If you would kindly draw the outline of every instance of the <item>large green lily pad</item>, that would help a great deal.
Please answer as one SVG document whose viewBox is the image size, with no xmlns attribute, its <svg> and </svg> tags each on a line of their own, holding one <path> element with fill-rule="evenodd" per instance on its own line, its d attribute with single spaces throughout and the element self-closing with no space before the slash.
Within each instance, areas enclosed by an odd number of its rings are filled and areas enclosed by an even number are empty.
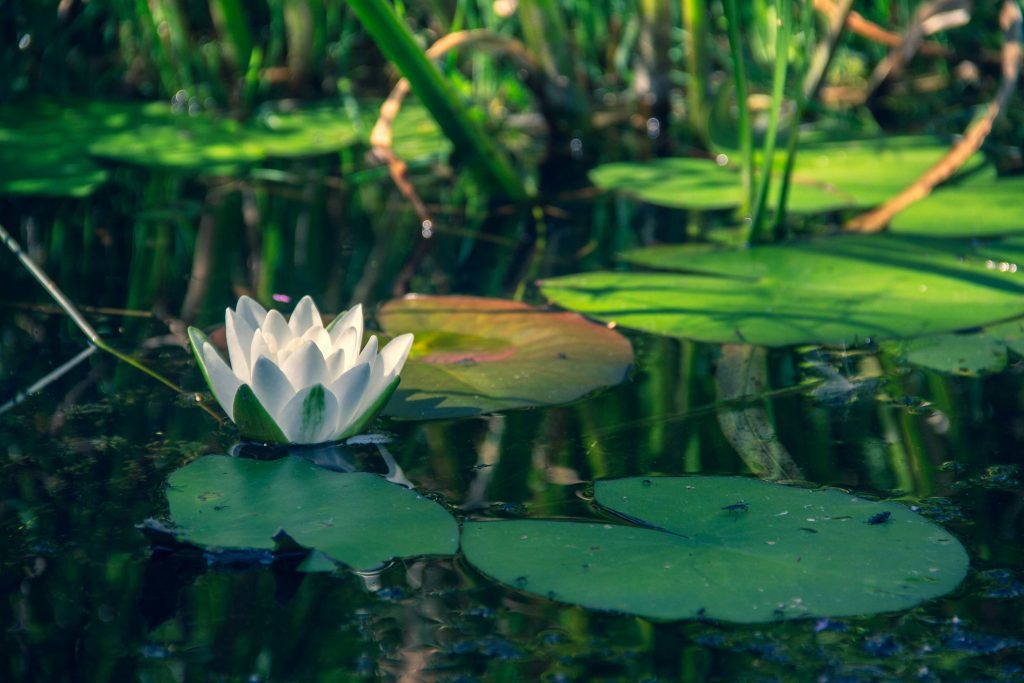
<svg viewBox="0 0 1024 683">
<path fill-rule="evenodd" d="M 881 203 L 911 183 L 943 156 L 949 147 L 929 137 L 906 136 L 831 142 L 810 142 L 800 147 L 791 182 L 788 211 L 806 213 L 870 207 Z M 701 210 L 738 208 L 742 201 L 739 171 L 734 167 L 722 167 L 712 160 L 684 158 L 667 158 L 644 162 L 612 163 L 596 167 L 589 176 L 594 184 L 605 189 L 622 191 L 649 203 L 675 208 Z M 773 197 L 777 197 L 780 182 L 773 183 Z M 980 155 L 971 164 L 980 163 Z"/>
<path fill-rule="evenodd" d="M 1008 351 L 1012 350 L 1019 355 L 1024 355 L 1024 321 L 1017 320 L 986 327 L 980 331 L 958 334 L 941 334 L 887 342 L 882 345 L 883 351 L 893 355 L 903 362 L 945 373 L 966 376 L 975 376 L 998 372 L 1006 367 L 1008 360 Z"/>
<path fill-rule="evenodd" d="M 733 477 L 684 477 L 597 481 L 594 495 L 601 506 L 645 526 L 559 521 L 505 521 L 471 522 L 464 524 L 462 547 L 468 561 L 484 573 L 509 586 L 555 600 L 660 619 L 704 618 L 749 623 L 801 617 L 858 615 L 906 609 L 955 589 L 969 568 L 965 550 L 951 534 L 897 503 L 868 501 L 837 490 L 810 490 Z"/>
<path fill-rule="evenodd" d="M 740 250 L 709 251 L 706 247 L 669 246 L 634 250 L 623 255 L 627 262 L 685 273 L 595 272 L 550 279 L 540 283 L 543 294 L 555 303 L 599 319 L 651 332 L 717 343 L 740 342 L 771 346 L 811 343 L 857 344 L 869 338 L 898 338 L 966 329 L 1024 314 L 1024 273 L 1000 265 L 1024 262 L 1024 249 L 1019 242 L 1007 241 L 986 246 L 899 236 L 846 236 Z"/>
<path fill-rule="evenodd" d="M 104 133 L 124 127 L 133 109 L 132 105 L 113 103 L 81 103 L 65 106 L 45 101 L 30 101 L 19 104 L 0 107 L 0 194 L 85 197 L 106 181 L 108 173 L 89 158 L 86 151 L 89 144 Z"/>
<path fill-rule="evenodd" d="M 629 341 L 613 330 L 589 322 L 576 314 L 543 310 L 513 301 L 463 296 L 412 296 L 384 304 L 377 317 L 385 334 L 415 333 L 415 342 L 401 377 L 401 383 L 384 414 L 411 419 L 451 418 L 519 408 L 555 405 L 570 402 L 595 390 L 621 383 L 632 363 L 632 350 Z"/>
<path fill-rule="evenodd" d="M 367 142 L 372 121 L 354 119 L 344 107 L 333 103 L 300 108 L 266 105 L 252 121 L 237 121 L 205 113 L 194 115 L 173 112 L 166 102 L 71 102 L 63 104 L 40 100 L 0 108 L 0 193 L 52 196 L 85 197 L 106 181 L 108 173 L 98 161 L 197 174 L 233 174 L 264 162 L 268 158 L 306 157 L 336 152 L 358 142 Z M 394 123 L 394 147 L 406 159 L 447 152 L 449 144 L 422 106 L 412 103 L 405 105 Z M 376 114 L 376 105 L 364 108 L 367 116 Z"/>
<path fill-rule="evenodd" d="M 889 229 L 894 233 L 900 234 L 958 238 L 969 238 L 1024 233 L 1024 202 L 1024 176 L 998 177 L 994 168 L 988 166 L 971 173 L 963 173 L 948 184 L 940 187 L 927 197 L 905 209 L 893 218 Z"/>
<path fill-rule="evenodd" d="M 293 455 L 269 462 L 223 456 L 205 456 L 171 474 L 167 492 L 171 517 L 182 541 L 214 549 L 274 549 L 278 532 L 283 531 L 296 543 L 356 569 L 371 569 L 394 558 L 453 554 L 458 546 L 458 527 L 453 517 L 437 503 L 370 473 L 338 473 L 323 469 Z"/>
</svg>

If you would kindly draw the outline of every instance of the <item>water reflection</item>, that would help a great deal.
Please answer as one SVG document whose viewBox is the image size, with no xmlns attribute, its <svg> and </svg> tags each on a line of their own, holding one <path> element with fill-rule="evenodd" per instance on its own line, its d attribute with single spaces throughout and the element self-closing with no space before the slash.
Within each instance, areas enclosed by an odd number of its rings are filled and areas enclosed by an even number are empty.
<svg viewBox="0 0 1024 683">
<path fill-rule="evenodd" d="M 1024 595 L 1024 506 L 1015 469 L 1024 446 L 1024 394 L 1018 366 L 986 379 L 960 378 L 894 365 L 872 354 L 845 358 L 786 350 L 767 353 L 765 392 L 754 398 L 805 480 L 900 498 L 957 534 L 968 548 L 976 572 L 959 593 L 903 613 L 863 618 L 742 627 L 705 623 L 661 623 L 583 610 L 501 588 L 455 559 L 405 559 L 363 576 L 344 571 L 302 572 L 295 557 L 275 557 L 267 564 L 210 563 L 201 552 L 155 548 L 133 526 L 149 517 L 165 518 L 165 483 L 172 472 L 203 454 L 230 451 L 239 457 L 282 457 L 236 441 L 237 433 L 139 376 L 95 356 L 0 418 L 0 588 L 3 592 L 0 678 L 5 680 L 120 679 L 318 679 L 325 675 L 420 679 L 490 678 L 729 680 L 756 670 L 767 678 L 908 678 L 923 670 L 938 678 L 1016 676 Z M 125 180 L 117 209 L 109 196 L 87 206 L 4 205 L 8 217 L 31 215 L 40 227 L 28 244 L 78 302 L 107 307 L 90 317 L 98 327 L 191 390 L 204 386 L 182 347 L 142 345 L 144 340 L 165 337 L 174 317 L 202 323 L 220 318 L 234 286 L 288 296 L 310 291 L 339 311 L 357 292 L 366 300 L 387 300 L 415 241 L 396 238 L 396 225 L 418 235 L 419 221 L 380 186 L 316 185 L 238 181 L 207 203 L 206 188 L 192 189 L 211 228 L 206 288 L 185 307 L 177 284 L 194 276 L 192 255 L 174 213 L 190 192 L 180 182 L 141 176 Z M 596 477 L 684 473 L 737 474 L 749 471 L 716 419 L 720 406 L 714 376 L 723 356 L 719 347 L 633 333 L 639 366 L 631 382 L 573 405 L 430 423 L 385 421 L 388 436 L 292 453 L 334 472 L 373 472 L 478 517 L 549 517 L 594 515 L 580 489 Z M 545 275 L 606 264 L 617 245 L 630 244 L 638 231 L 665 236 L 678 214 L 664 215 L 606 199 L 571 204 L 571 218 L 550 218 L 550 251 L 531 261 L 529 217 L 448 207 L 408 281 L 414 289 L 502 295 L 528 262 L 542 263 Z M 4 400 L 79 352 L 81 342 L 58 315 L 10 308 L 0 321 Z M 158 309 L 160 316 L 127 320 L 114 311 L 130 302 L 132 311 Z M 10 271 L 10 292 L 36 291 L 20 272 Z M 299 214 L 310 227 L 303 243 L 290 229 Z M 156 208 L 166 210 L 142 227 L 131 217 Z M 131 267 L 109 271 L 110 257 L 131 261 Z"/>
</svg>

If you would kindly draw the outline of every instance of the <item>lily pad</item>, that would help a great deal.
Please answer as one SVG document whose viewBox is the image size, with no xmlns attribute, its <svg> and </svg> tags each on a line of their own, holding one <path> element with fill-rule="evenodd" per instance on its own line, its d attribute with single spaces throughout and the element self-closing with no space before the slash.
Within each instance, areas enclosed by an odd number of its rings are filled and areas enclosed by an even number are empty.
<svg viewBox="0 0 1024 683">
<path fill-rule="evenodd" d="M 372 121 L 355 121 L 344 107 L 332 103 L 300 108 L 268 105 L 252 121 L 237 121 L 204 113 L 193 115 L 173 112 L 166 102 L 63 102 L 38 100 L 0 107 L 0 193 L 51 196 L 88 196 L 107 180 L 108 173 L 98 161 L 189 173 L 230 174 L 261 164 L 268 158 L 297 158 L 332 153 L 368 139 Z M 395 150 L 405 159 L 447 153 L 451 146 L 422 106 L 412 102 L 404 106 L 394 124 Z M 376 113 L 377 106 L 367 106 L 364 111 Z"/>
<path fill-rule="evenodd" d="M 78 103 L 65 106 L 45 101 L 29 101 L 21 104 L 0 106 L 0 194 L 86 197 L 107 180 L 107 172 L 88 157 L 87 150 L 89 144 L 107 131 L 120 129 L 126 121 L 133 106 L 113 103 Z"/>
<path fill-rule="evenodd" d="M 806 213 L 870 207 L 881 203 L 914 181 L 947 151 L 948 146 L 928 137 L 906 136 L 830 142 L 810 142 L 800 147 L 791 181 L 788 211 Z M 738 168 L 719 166 L 715 161 L 685 158 L 668 158 L 646 162 L 605 164 L 593 170 L 590 177 L 594 184 L 605 189 L 623 191 L 651 204 L 675 208 L 701 210 L 738 208 L 743 200 Z M 773 182 L 773 190 L 777 198 L 780 182 Z M 971 163 L 979 163 L 983 158 L 979 155 Z"/>
<path fill-rule="evenodd" d="M 987 327 L 977 332 L 958 334 L 942 334 L 888 342 L 881 346 L 884 351 L 897 357 L 903 362 L 945 373 L 967 376 L 977 376 L 1001 371 L 1007 366 L 1009 349 L 1020 355 L 1024 355 L 1024 322 L 1017 320 Z"/>
<path fill-rule="evenodd" d="M 1021 199 L 1024 195 L 1024 176 L 998 178 L 994 168 L 987 167 L 979 172 L 962 174 L 962 178 L 940 187 L 927 197 L 905 209 L 894 217 L 889 230 L 898 234 L 969 238 L 1024 233 L 1024 206 Z"/>
<path fill-rule="evenodd" d="M 506 300 L 456 296 L 412 296 L 384 304 L 377 317 L 385 334 L 414 333 L 415 341 L 395 395 L 385 410 L 386 415 L 415 419 L 452 418 L 512 409 L 553 405 L 570 402 L 596 390 L 617 384 L 625 378 L 633 360 L 630 342 L 613 330 L 594 324 L 573 313 L 549 311 Z"/>
<path fill-rule="evenodd" d="M 258 162 L 266 155 L 263 148 L 252 139 L 241 122 L 219 119 L 206 115 L 193 116 L 174 113 L 164 102 L 142 104 L 134 113 L 132 123 L 120 130 L 107 132 L 89 145 L 88 152 L 95 158 L 154 169 L 200 171 L 223 173 Z"/>
<path fill-rule="evenodd" d="M 167 492 L 171 516 L 180 540 L 213 549 L 274 549 L 281 530 L 298 545 L 323 553 L 335 561 L 357 569 L 371 569 L 394 558 L 453 554 L 458 546 L 458 527 L 453 517 L 438 504 L 410 490 L 370 473 L 339 473 L 322 469 L 299 457 L 290 456 L 270 462 L 223 456 L 205 456 L 171 474 Z"/>
<path fill-rule="evenodd" d="M 542 281 L 541 292 L 555 303 L 599 319 L 655 333 L 717 343 L 740 342 L 770 346 L 810 343 L 857 344 L 869 338 L 896 338 L 967 329 L 1024 315 L 1024 274 L 1011 265 L 1024 261 L 1024 247 L 1012 240 L 985 246 L 939 240 L 894 236 L 846 236 L 740 250 L 691 249 L 685 245 L 640 249 L 623 254 L 627 262 L 685 273 L 593 272 Z"/>
<path fill-rule="evenodd" d="M 848 616 L 902 610 L 951 591 L 964 579 L 969 557 L 954 536 L 898 503 L 868 501 L 837 490 L 808 490 L 731 476 L 603 480 L 595 484 L 595 500 L 607 509 L 645 526 L 559 521 L 498 521 L 465 523 L 462 546 L 467 560 L 487 575 L 511 587 L 564 602 L 665 620 L 702 618 L 751 623 L 803 617 Z"/>
</svg>

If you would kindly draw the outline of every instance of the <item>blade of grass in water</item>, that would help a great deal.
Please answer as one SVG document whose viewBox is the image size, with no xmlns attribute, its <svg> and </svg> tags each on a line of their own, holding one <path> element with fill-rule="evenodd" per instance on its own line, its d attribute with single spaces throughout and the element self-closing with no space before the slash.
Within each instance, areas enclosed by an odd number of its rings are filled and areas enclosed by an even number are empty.
<svg viewBox="0 0 1024 683">
<path fill-rule="evenodd" d="M 775 45 L 775 58 L 771 107 L 763 154 L 764 155 L 758 189 L 748 233 L 746 243 L 759 240 L 763 237 L 768 193 L 770 189 L 779 120 L 779 114 L 783 101 L 787 73 L 789 44 L 792 26 L 792 9 L 790 0 L 781 0 L 777 4 L 778 20 Z"/>
<path fill-rule="evenodd" d="M 252 37 L 249 28 L 247 16 L 240 0 L 210 0 L 209 6 L 211 16 L 219 32 L 224 36 L 229 47 L 229 55 L 237 71 L 244 74 L 248 68 L 253 45 Z"/>
<path fill-rule="evenodd" d="M 513 200 L 524 200 L 527 195 L 517 173 L 495 142 L 462 103 L 458 94 L 437 67 L 426 56 L 391 5 L 383 0 L 351 0 L 349 4 L 371 37 L 385 56 L 408 80 L 411 87 L 458 150 L 466 154 L 477 177 L 481 182 L 503 193 Z"/>
<path fill-rule="evenodd" d="M 749 214 L 752 203 L 753 140 L 748 105 L 748 81 L 742 51 L 740 15 L 736 0 L 724 0 L 723 4 L 727 25 L 727 33 L 733 65 L 733 75 L 738 111 L 738 122 L 741 152 L 741 179 L 743 191 L 743 202 L 740 211 L 745 215 Z"/>
<path fill-rule="evenodd" d="M 818 87 L 808 87 L 810 79 L 820 79 L 824 74 L 823 70 L 819 75 L 816 70 L 822 59 L 827 64 L 838 43 L 838 33 L 841 31 L 853 0 L 844 0 L 844 11 L 842 24 L 830 26 L 830 33 L 811 61 L 804 63 L 804 67 L 796 80 L 801 85 L 796 94 L 796 103 L 793 121 L 789 138 L 787 142 L 786 160 L 782 176 L 778 202 L 774 216 L 772 230 L 776 241 L 782 238 L 783 227 L 793 171 L 795 164 L 799 139 L 798 131 L 808 102 Z M 813 29 L 813 8 L 804 8 L 801 29 L 805 36 L 810 36 Z M 820 57 L 822 49 L 829 54 L 825 58 Z"/>
<path fill-rule="evenodd" d="M 104 340 L 64 294 L 52 279 L 22 249 L 19 243 L 0 224 L 0 239 L 19 260 L 36 280 L 68 315 L 74 323 L 85 335 L 91 344 L 144 373 L 178 393 L 185 394 L 189 393 L 162 375 L 146 366 L 140 361 L 115 349 Z M 218 421 L 222 421 L 219 416 L 203 403 L 199 403 L 200 407 Z"/>
<path fill-rule="evenodd" d="M 708 86 L 707 82 L 708 66 L 708 43 L 709 33 L 707 23 L 707 0 L 682 0 L 682 15 L 687 38 L 686 63 L 688 82 L 687 93 L 688 115 L 690 126 L 698 137 L 706 141 L 707 135 Z"/>
</svg>

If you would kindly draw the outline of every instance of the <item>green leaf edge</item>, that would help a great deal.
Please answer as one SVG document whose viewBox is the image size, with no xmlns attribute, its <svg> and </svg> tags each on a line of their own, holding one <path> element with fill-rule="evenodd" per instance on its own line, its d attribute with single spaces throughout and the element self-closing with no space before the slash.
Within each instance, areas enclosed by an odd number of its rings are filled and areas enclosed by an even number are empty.
<svg viewBox="0 0 1024 683">
<path fill-rule="evenodd" d="M 262 405 L 250 386 L 246 384 L 242 384 L 235 396 L 233 406 L 234 420 L 243 439 L 264 443 L 285 444 L 291 444 L 284 433 Z"/>
</svg>

